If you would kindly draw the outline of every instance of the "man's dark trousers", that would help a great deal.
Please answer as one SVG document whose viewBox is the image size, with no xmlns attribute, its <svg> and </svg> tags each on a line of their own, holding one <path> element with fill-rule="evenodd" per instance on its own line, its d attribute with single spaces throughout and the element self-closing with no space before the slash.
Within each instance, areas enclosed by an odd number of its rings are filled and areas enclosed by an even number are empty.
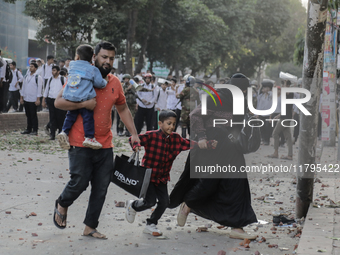
<svg viewBox="0 0 340 255">
<path fill-rule="evenodd" d="M 37 132 L 38 130 L 38 125 L 37 108 L 35 102 L 28 102 L 24 101 L 25 112 L 27 119 L 27 130 L 31 132 Z"/>
<path fill-rule="evenodd" d="M 90 148 L 77 147 L 71 146 L 69 153 L 69 162 L 71 179 L 70 180 L 65 187 L 62 193 L 58 199 L 58 203 L 63 207 L 69 207 L 80 195 L 88 186 L 91 182 L 91 192 L 85 219 L 83 223 L 91 228 L 97 228 L 99 221 L 98 221 L 105 199 L 108 187 L 110 183 L 110 179 L 113 169 L 113 148 L 94 150 Z"/>
<path fill-rule="evenodd" d="M 134 120 L 136 128 L 138 134 L 140 134 L 141 131 L 143 127 L 144 122 L 144 118 L 146 119 L 147 131 L 153 130 L 153 125 L 154 107 L 150 108 L 145 108 L 138 106 L 138 109 L 135 115 L 135 119 Z"/>
<path fill-rule="evenodd" d="M 13 108 L 16 112 L 18 109 L 18 102 L 20 98 L 20 94 L 19 90 L 15 90 L 17 91 L 9 91 L 9 99 L 7 104 L 6 109 L 5 111 L 9 111 L 10 107 L 14 107 Z"/>
<path fill-rule="evenodd" d="M 51 98 L 46 98 L 46 102 L 48 106 L 49 112 L 49 118 L 50 116 L 49 123 L 50 124 L 49 126 L 52 138 L 55 138 L 55 132 L 58 128 L 59 133 L 60 131 L 61 133 L 66 113 L 67 112 L 56 108 L 55 107 L 54 105 L 55 99 Z"/>
</svg>

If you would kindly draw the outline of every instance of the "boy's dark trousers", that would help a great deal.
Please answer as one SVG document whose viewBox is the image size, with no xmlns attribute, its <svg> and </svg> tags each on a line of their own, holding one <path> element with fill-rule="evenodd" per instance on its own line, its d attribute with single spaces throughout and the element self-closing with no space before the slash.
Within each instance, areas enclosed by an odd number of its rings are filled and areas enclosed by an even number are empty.
<svg viewBox="0 0 340 255">
<path fill-rule="evenodd" d="M 147 225 L 153 224 L 157 225 L 158 221 L 161 217 L 168 206 L 169 204 L 169 197 L 167 188 L 167 184 L 160 182 L 157 187 L 154 182 L 150 182 L 146 196 L 144 200 L 137 200 L 133 202 L 132 207 L 134 210 L 138 212 L 143 211 L 152 207 L 156 204 L 156 199 L 157 201 L 157 206 L 151 215 L 147 220 Z"/>
<path fill-rule="evenodd" d="M 81 108 L 81 109 L 69 111 L 67 112 L 66 117 L 62 130 L 68 135 L 69 132 L 76 120 L 78 116 L 80 113 L 83 119 L 83 123 L 85 136 L 87 138 L 94 138 L 94 124 L 93 111 L 85 109 L 86 108 Z"/>
<path fill-rule="evenodd" d="M 19 90 L 15 90 L 17 91 L 9 91 L 9 98 L 5 111 L 8 112 L 11 106 L 12 108 L 13 106 L 13 109 L 17 111 L 18 109 L 18 102 L 20 98 L 20 94 Z"/>
<path fill-rule="evenodd" d="M 55 131 L 58 130 L 58 132 L 61 132 L 62 130 L 63 123 L 65 119 L 66 112 L 55 107 L 54 105 L 55 99 L 51 98 L 46 98 L 46 102 L 49 110 L 49 117 L 50 117 L 48 126 L 49 125 L 51 136 L 51 138 L 55 138 Z"/>
<path fill-rule="evenodd" d="M 24 101 L 25 112 L 27 119 L 27 130 L 31 132 L 37 132 L 38 130 L 38 125 L 37 108 L 35 102 L 28 102 Z"/>
</svg>

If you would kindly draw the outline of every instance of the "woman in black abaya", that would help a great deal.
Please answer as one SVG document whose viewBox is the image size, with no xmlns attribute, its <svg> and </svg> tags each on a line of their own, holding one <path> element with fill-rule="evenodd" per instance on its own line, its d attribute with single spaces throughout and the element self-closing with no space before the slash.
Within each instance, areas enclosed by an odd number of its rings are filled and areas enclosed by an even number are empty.
<svg viewBox="0 0 340 255">
<path fill-rule="evenodd" d="M 187 160 L 184 171 L 181 176 L 170 196 L 170 204 L 169 208 L 174 208 L 181 204 L 177 219 L 179 226 L 184 226 L 188 213 L 192 212 L 202 217 L 216 222 L 222 225 L 232 227 L 230 234 L 230 238 L 249 239 L 255 239 L 257 235 L 251 234 L 247 234 L 242 228 L 247 225 L 258 221 L 251 205 L 251 198 L 249 185 L 246 173 L 226 173 L 222 178 L 214 179 L 210 178 L 190 179 L 190 167 L 201 166 L 205 165 L 209 166 L 234 166 L 238 171 L 241 166 L 245 166 L 245 161 L 243 153 L 238 150 L 236 146 L 227 136 L 232 133 L 235 138 L 243 125 L 237 125 L 232 128 L 228 124 L 224 125 L 217 125 L 213 128 L 213 119 L 227 119 L 229 124 L 231 119 L 234 122 L 242 122 L 245 115 L 233 115 L 233 98 L 231 92 L 227 89 L 219 89 L 218 92 L 221 98 L 223 105 L 215 106 L 214 101 L 208 97 L 207 104 L 207 115 L 201 115 L 201 108 L 199 107 L 192 111 L 190 115 L 191 126 L 193 130 L 197 135 L 200 149 L 192 149 Z M 240 88 L 245 95 L 250 82 L 243 74 L 235 74 L 231 79 L 231 84 Z M 206 140 L 216 140 L 218 143 L 215 150 L 206 150 Z"/>
</svg>

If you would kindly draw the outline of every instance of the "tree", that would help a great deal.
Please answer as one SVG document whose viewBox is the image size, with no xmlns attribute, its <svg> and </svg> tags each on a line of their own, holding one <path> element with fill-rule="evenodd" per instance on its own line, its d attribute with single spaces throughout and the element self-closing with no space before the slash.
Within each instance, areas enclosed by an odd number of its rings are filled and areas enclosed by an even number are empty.
<svg viewBox="0 0 340 255">
<path fill-rule="evenodd" d="M 105 4 L 105 0 L 62 0 L 54 1 L 36 0 L 26 1 L 25 9 L 25 13 L 30 16 L 39 21 L 41 25 L 40 26 L 36 37 L 41 41 L 45 41 L 45 40 L 56 43 L 62 47 L 68 49 L 70 57 L 74 57 L 76 47 L 81 43 L 91 43 L 93 38 L 92 37 L 97 17 L 103 13 L 102 5 Z"/>
</svg>

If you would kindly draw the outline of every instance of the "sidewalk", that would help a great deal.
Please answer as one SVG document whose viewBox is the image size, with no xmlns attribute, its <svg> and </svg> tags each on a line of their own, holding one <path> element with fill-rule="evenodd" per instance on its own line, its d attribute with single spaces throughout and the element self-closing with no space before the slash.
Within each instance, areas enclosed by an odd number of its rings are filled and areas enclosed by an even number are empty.
<svg viewBox="0 0 340 255">
<path fill-rule="evenodd" d="M 115 201 L 125 201 L 133 197 L 114 185 L 110 185 L 105 204 L 101 216 L 98 230 L 108 236 L 108 240 L 100 240 L 81 236 L 84 226 L 82 222 L 85 214 L 89 192 L 89 187 L 68 210 L 68 229 L 60 230 L 53 225 L 52 216 L 55 200 L 61 192 L 69 178 L 67 153 L 58 149 L 56 141 L 47 141 L 47 136 L 41 134 L 37 137 L 22 136 L 18 132 L 0 133 L 0 202 L 0 254 L 139 254 L 166 254 L 175 255 L 210 254 L 214 255 L 223 249 L 227 254 L 248 255 L 258 252 L 263 255 L 292 254 L 299 243 L 298 254 L 310 254 L 316 248 L 308 249 L 320 239 L 320 249 L 331 250 L 328 243 L 340 245 L 340 241 L 320 237 L 319 233 L 324 230 L 328 219 L 311 216 L 314 220 L 307 221 L 302 232 L 301 242 L 298 232 L 299 226 L 291 227 L 273 227 L 271 223 L 274 214 L 278 212 L 294 216 L 296 187 L 293 174 L 271 175 L 267 173 L 248 177 L 252 194 L 252 204 L 258 219 L 264 221 L 260 224 L 252 224 L 245 229 L 250 232 L 255 231 L 260 236 L 265 237 L 266 241 L 251 242 L 249 250 L 239 246 L 240 240 L 230 239 L 228 235 L 230 229 L 218 229 L 218 224 L 190 214 L 186 226 L 178 228 L 176 218 L 178 209 L 167 209 L 158 226 L 163 232 L 165 239 L 159 239 L 142 233 L 146 219 L 152 210 L 138 213 L 134 224 L 128 224 L 125 219 L 125 208 L 115 207 Z M 271 159 L 264 156 L 272 154 L 273 146 L 263 146 L 257 152 L 246 156 L 247 165 L 274 164 L 289 164 L 293 162 L 279 159 Z M 180 154 L 174 163 L 168 188 L 170 192 L 182 172 L 187 156 L 187 151 Z M 333 180 L 324 178 L 321 183 L 316 183 L 316 190 L 329 182 L 330 187 L 323 190 L 318 196 L 334 193 L 331 187 L 337 192 L 334 201 L 339 200 L 339 179 Z M 132 152 L 127 144 L 127 138 L 119 138 L 115 137 L 115 153 L 128 155 Z M 323 154 L 329 161 L 333 160 L 334 148 L 325 148 Z M 334 227 L 329 237 L 340 237 L 340 229 Z M 321 230 L 309 230 L 310 223 L 318 223 Z M 199 226 L 208 226 L 208 232 L 195 232 Z M 339 221 L 339 216 L 331 214 L 329 222 Z M 295 145 L 294 159 L 293 163 L 297 164 L 297 150 Z M 332 252 L 323 254 L 339 254 L 339 247 Z M 276 200 L 267 200 L 268 195 L 273 195 Z M 286 152 L 287 148 L 280 148 L 281 155 Z M 323 210 L 335 210 L 326 208 L 314 209 Z M 337 182 L 335 186 L 330 181 Z"/>
<path fill-rule="evenodd" d="M 313 200 L 321 206 L 318 208 L 311 205 L 309 209 L 299 245 L 297 254 L 306 255 L 322 254 L 333 255 L 340 255 L 340 208 L 329 208 L 324 206 L 330 204 L 329 199 L 335 202 L 340 201 L 340 172 L 337 178 L 328 178 L 324 177 L 320 179 L 322 183 L 315 183 Z M 324 147 L 320 163 L 324 164 L 333 163 L 340 163 L 337 160 L 337 148 L 331 147 Z"/>
</svg>

